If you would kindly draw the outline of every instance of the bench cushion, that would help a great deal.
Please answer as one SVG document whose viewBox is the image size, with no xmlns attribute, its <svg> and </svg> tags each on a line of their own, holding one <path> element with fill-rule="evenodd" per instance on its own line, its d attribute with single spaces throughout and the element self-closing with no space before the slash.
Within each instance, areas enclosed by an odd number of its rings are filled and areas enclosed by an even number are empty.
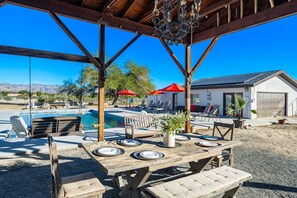
<svg viewBox="0 0 297 198">
<path fill-rule="evenodd" d="M 182 198 L 185 197 L 189 198 L 206 197 L 211 194 L 216 195 L 220 194 L 239 185 L 248 179 L 252 178 L 251 174 L 241 171 L 227 166 L 223 166 L 218 168 L 184 177 L 168 182 L 164 183 L 154 186 L 146 188 L 149 193 L 155 197 L 162 198 L 167 198 L 178 197 Z"/>
<path fill-rule="evenodd" d="M 62 184 L 64 193 L 64 197 L 82 197 L 85 195 L 89 196 L 91 195 L 95 195 L 102 194 L 105 192 L 105 188 L 96 177 L 93 173 L 89 172 L 88 173 L 67 177 L 62 178 Z"/>
</svg>

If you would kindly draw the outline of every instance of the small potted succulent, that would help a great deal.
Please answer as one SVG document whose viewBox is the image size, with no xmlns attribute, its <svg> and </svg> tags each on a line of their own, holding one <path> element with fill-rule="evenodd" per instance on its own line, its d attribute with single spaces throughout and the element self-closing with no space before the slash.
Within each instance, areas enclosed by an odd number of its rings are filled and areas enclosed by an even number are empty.
<svg viewBox="0 0 297 198">
<path fill-rule="evenodd" d="M 175 147 L 175 135 L 183 130 L 185 126 L 186 117 L 184 113 L 180 112 L 177 112 L 177 113 L 173 115 L 171 114 L 167 114 L 163 116 L 158 119 L 158 123 L 162 130 L 163 138 L 163 143 L 165 147 Z"/>
<path fill-rule="evenodd" d="M 227 115 L 232 116 L 236 116 L 237 118 L 237 120 L 233 120 L 234 124 L 235 124 L 235 128 L 242 128 L 245 124 L 245 120 L 242 119 L 242 114 L 244 106 L 245 108 L 246 102 L 241 96 L 237 95 L 235 95 L 235 104 L 232 104 L 232 103 L 226 108 L 227 112 Z M 256 110 L 252 110 L 250 111 L 254 114 L 257 114 Z"/>
</svg>

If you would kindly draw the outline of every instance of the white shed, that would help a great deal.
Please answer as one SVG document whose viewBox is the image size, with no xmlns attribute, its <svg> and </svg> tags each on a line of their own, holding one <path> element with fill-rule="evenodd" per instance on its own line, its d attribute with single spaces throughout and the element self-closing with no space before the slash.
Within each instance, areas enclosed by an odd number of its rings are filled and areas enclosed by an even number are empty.
<svg viewBox="0 0 297 198">
<path fill-rule="evenodd" d="M 204 106 L 208 104 L 208 103 L 220 105 L 220 115 L 226 115 L 225 109 L 230 103 L 234 103 L 234 95 L 241 95 L 247 103 L 243 111 L 243 117 L 248 118 L 265 117 L 278 116 L 276 115 L 292 116 L 297 115 L 297 81 L 281 70 L 272 71 L 253 73 L 236 75 L 217 77 L 200 79 L 192 82 L 191 95 L 191 104 Z M 178 99 L 178 105 L 184 105 L 184 94 L 179 94 Z M 257 115 L 252 114 L 249 110 L 254 109 L 257 111 Z"/>
</svg>

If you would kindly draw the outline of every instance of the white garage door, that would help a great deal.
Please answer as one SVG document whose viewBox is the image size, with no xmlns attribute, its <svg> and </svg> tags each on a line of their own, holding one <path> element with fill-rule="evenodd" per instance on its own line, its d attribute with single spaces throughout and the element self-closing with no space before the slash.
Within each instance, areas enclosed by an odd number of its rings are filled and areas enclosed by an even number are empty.
<svg viewBox="0 0 297 198">
<path fill-rule="evenodd" d="M 257 117 L 270 117 L 278 115 L 282 116 L 285 115 L 286 95 L 285 93 L 262 93 L 258 92 L 257 95 Z"/>
</svg>

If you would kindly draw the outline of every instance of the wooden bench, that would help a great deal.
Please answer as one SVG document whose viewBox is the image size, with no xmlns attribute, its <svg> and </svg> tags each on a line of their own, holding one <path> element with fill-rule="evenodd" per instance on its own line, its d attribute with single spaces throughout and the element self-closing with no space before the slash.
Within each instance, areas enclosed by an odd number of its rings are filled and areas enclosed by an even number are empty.
<svg viewBox="0 0 297 198">
<path fill-rule="evenodd" d="M 82 129 L 83 127 L 81 123 L 81 117 L 77 116 L 62 116 L 58 117 L 50 117 L 33 119 L 32 122 L 31 130 L 29 138 L 44 137 L 45 137 L 49 134 L 51 134 L 54 136 L 76 135 L 78 135 L 82 133 Z"/>
<path fill-rule="evenodd" d="M 151 115 L 139 115 L 135 116 L 125 116 L 124 118 L 125 130 L 126 138 L 133 138 L 131 139 L 147 137 L 158 136 L 161 134 L 161 131 L 157 129 L 156 123 L 155 120 L 155 116 Z"/>
<path fill-rule="evenodd" d="M 185 198 L 183 197 L 191 198 L 210 197 L 217 196 L 224 193 L 224 198 L 230 197 L 234 197 L 236 192 L 242 184 L 244 182 L 252 178 L 251 174 L 226 166 L 221 166 L 221 167 L 200 173 L 198 173 L 171 181 L 156 185 L 151 187 L 147 187 L 146 190 L 141 193 L 143 197 L 148 197 L 169 198 Z"/>
</svg>

